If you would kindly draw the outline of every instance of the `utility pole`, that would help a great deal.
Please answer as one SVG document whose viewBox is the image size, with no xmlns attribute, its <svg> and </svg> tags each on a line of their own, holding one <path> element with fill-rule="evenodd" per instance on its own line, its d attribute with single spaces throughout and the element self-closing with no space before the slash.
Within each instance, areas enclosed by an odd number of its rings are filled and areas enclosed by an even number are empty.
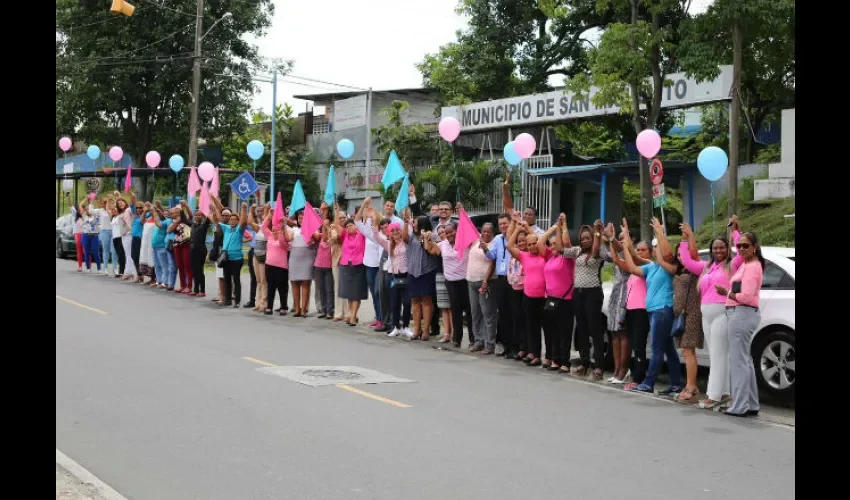
<svg viewBox="0 0 850 500">
<path fill-rule="evenodd" d="M 736 22 L 733 26 L 733 81 L 729 117 L 730 136 L 729 141 L 728 190 L 728 205 L 727 209 L 728 217 L 736 215 L 738 207 L 738 177 L 739 155 L 740 110 L 741 106 L 740 92 L 742 61 L 743 30 L 740 23 Z"/>
<path fill-rule="evenodd" d="M 270 186 L 270 192 L 269 197 L 270 207 L 274 208 L 276 200 L 275 185 L 276 163 L 276 109 L 277 95 L 276 91 L 277 75 L 276 67 L 273 72 L 272 83 L 273 91 L 272 128 L 271 147 Z"/>
<path fill-rule="evenodd" d="M 188 155 L 188 166 L 191 167 L 197 166 L 197 153 L 198 131 L 200 82 L 201 76 L 201 47 L 204 0 L 198 0 L 197 7 L 195 35 L 195 51 L 193 59 L 192 98 L 190 121 L 190 139 Z"/>
</svg>

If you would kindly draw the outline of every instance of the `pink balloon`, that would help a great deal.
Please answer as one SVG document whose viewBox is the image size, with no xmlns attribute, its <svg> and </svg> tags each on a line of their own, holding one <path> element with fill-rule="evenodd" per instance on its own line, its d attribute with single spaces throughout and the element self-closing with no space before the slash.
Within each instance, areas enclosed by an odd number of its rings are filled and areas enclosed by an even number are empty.
<svg viewBox="0 0 850 500">
<path fill-rule="evenodd" d="M 111 158 L 113 162 L 116 162 L 120 161 L 124 154 L 122 148 L 118 146 L 115 146 L 110 149 L 109 154 L 110 160 Z"/>
<path fill-rule="evenodd" d="M 95 192 L 90 192 L 88 196 L 91 201 L 95 200 L 97 196 Z"/>
<path fill-rule="evenodd" d="M 146 162 L 149 168 L 155 168 L 161 163 L 161 158 L 160 154 L 156 151 L 151 151 L 146 154 Z"/>
<path fill-rule="evenodd" d="M 72 140 L 68 137 L 62 137 L 59 142 L 60 149 L 64 152 L 66 152 L 71 149 L 72 145 Z"/>
<path fill-rule="evenodd" d="M 654 158 L 657 155 L 661 148 L 661 138 L 657 132 L 648 128 L 639 133 L 636 140 L 636 147 L 641 155 L 648 159 Z"/>
<path fill-rule="evenodd" d="M 521 133 L 514 140 L 514 147 L 515 151 L 521 158 L 526 159 L 533 155 L 536 149 L 536 141 L 533 136 L 527 133 Z"/>
<path fill-rule="evenodd" d="M 452 142 L 459 136 L 461 128 L 460 122 L 455 117 L 446 117 L 441 119 L 438 126 L 438 130 L 441 137 L 448 142 Z"/>
<path fill-rule="evenodd" d="M 215 169 L 213 165 L 209 162 L 204 162 L 199 165 L 198 170 L 198 174 L 200 178 L 204 181 L 209 182 L 214 178 L 215 174 Z"/>
</svg>

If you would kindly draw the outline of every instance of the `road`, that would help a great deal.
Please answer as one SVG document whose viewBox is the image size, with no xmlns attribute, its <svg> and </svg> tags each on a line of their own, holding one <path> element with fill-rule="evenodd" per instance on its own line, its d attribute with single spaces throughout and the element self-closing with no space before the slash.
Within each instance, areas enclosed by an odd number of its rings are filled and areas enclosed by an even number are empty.
<svg viewBox="0 0 850 500">
<path fill-rule="evenodd" d="M 738 419 L 537 371 L 502 359 L 436 349 L 437 344 L 391 339 L 315 319 L 254 315 L 242 309 L 219 309 L 210 302 L 156 291 L 112 279 L 75 273 L 75 263 L 56 261 L 56 448 L 130 500 L 205 499 L 428 499 L 560 498 L 580 494 L 603 498 L 677 498 L 778 499 L 795 498 L 795 435 L 794 428 L 754 419 Z M 411 382 L 309 386 L 275 375 L 271 367 L 324 366 L 344 371 L 372 370 Z"/>
</svg>

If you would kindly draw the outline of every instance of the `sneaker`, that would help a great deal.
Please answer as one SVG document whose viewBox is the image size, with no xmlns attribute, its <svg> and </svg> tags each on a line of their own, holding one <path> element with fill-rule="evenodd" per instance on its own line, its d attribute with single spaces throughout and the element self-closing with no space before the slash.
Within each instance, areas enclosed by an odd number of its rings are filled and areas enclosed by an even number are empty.
<svg viewBox="0 0 850 500">
<path fill-rule="evenodd" d="M 654 392 L 653 388 L 645 384 L 641 383 L 636 386 L 629 389 L 632 392 L 637 392 L 653 394 Z"/>
<path fill-rule="evenodd" d="M 391 337 L 396 337 L 400 335 L 401 335 L 402 332 L 396 327 L 386 336 Z"/>
<path fill-rule="evenodd" d="M 376 320 L 367 325 L 370 328 L 375 328 L 379 327 L 380 323 L 381 322 Z"/>
<path fill-rule="evenodd" d="M 659 395 L 671 396 L 675 396 L 679 394 L 682 390 L 683 389 L 679 386 L 674 386 L 672 385 L 663 390 L 659 391 Z"/>
<path fill-rule="evenodd" d="M 378 321 L 377 321 L 370 325 L 369 326 L 369 327 L 375 329 L 373 330 L 378 330 L 383 328 L 384 326 L 382 322 Z"/>
<path fill-rule="evenodd" d="M 403 336 L 409 339 L 410 337 L 411 339 L 414 335 L 412 331 L 409 327 L 405 327 L 402 332 Z"/>
</svg>

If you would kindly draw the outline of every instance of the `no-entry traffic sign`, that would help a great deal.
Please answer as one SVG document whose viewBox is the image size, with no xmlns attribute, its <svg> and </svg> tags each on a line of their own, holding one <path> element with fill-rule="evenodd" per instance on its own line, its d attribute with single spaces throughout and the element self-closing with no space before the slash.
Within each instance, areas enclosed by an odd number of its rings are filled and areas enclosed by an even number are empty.
<svg viewBox="0 0 850 500">
<path fill-rule="evenodd" d="M 650 176 L 652 184 L 657 185 L 661 184 L 663 177 L 664 172 L 662 163 L 659 158 L 654 158 L 650 166 Z"/>
</svg>

